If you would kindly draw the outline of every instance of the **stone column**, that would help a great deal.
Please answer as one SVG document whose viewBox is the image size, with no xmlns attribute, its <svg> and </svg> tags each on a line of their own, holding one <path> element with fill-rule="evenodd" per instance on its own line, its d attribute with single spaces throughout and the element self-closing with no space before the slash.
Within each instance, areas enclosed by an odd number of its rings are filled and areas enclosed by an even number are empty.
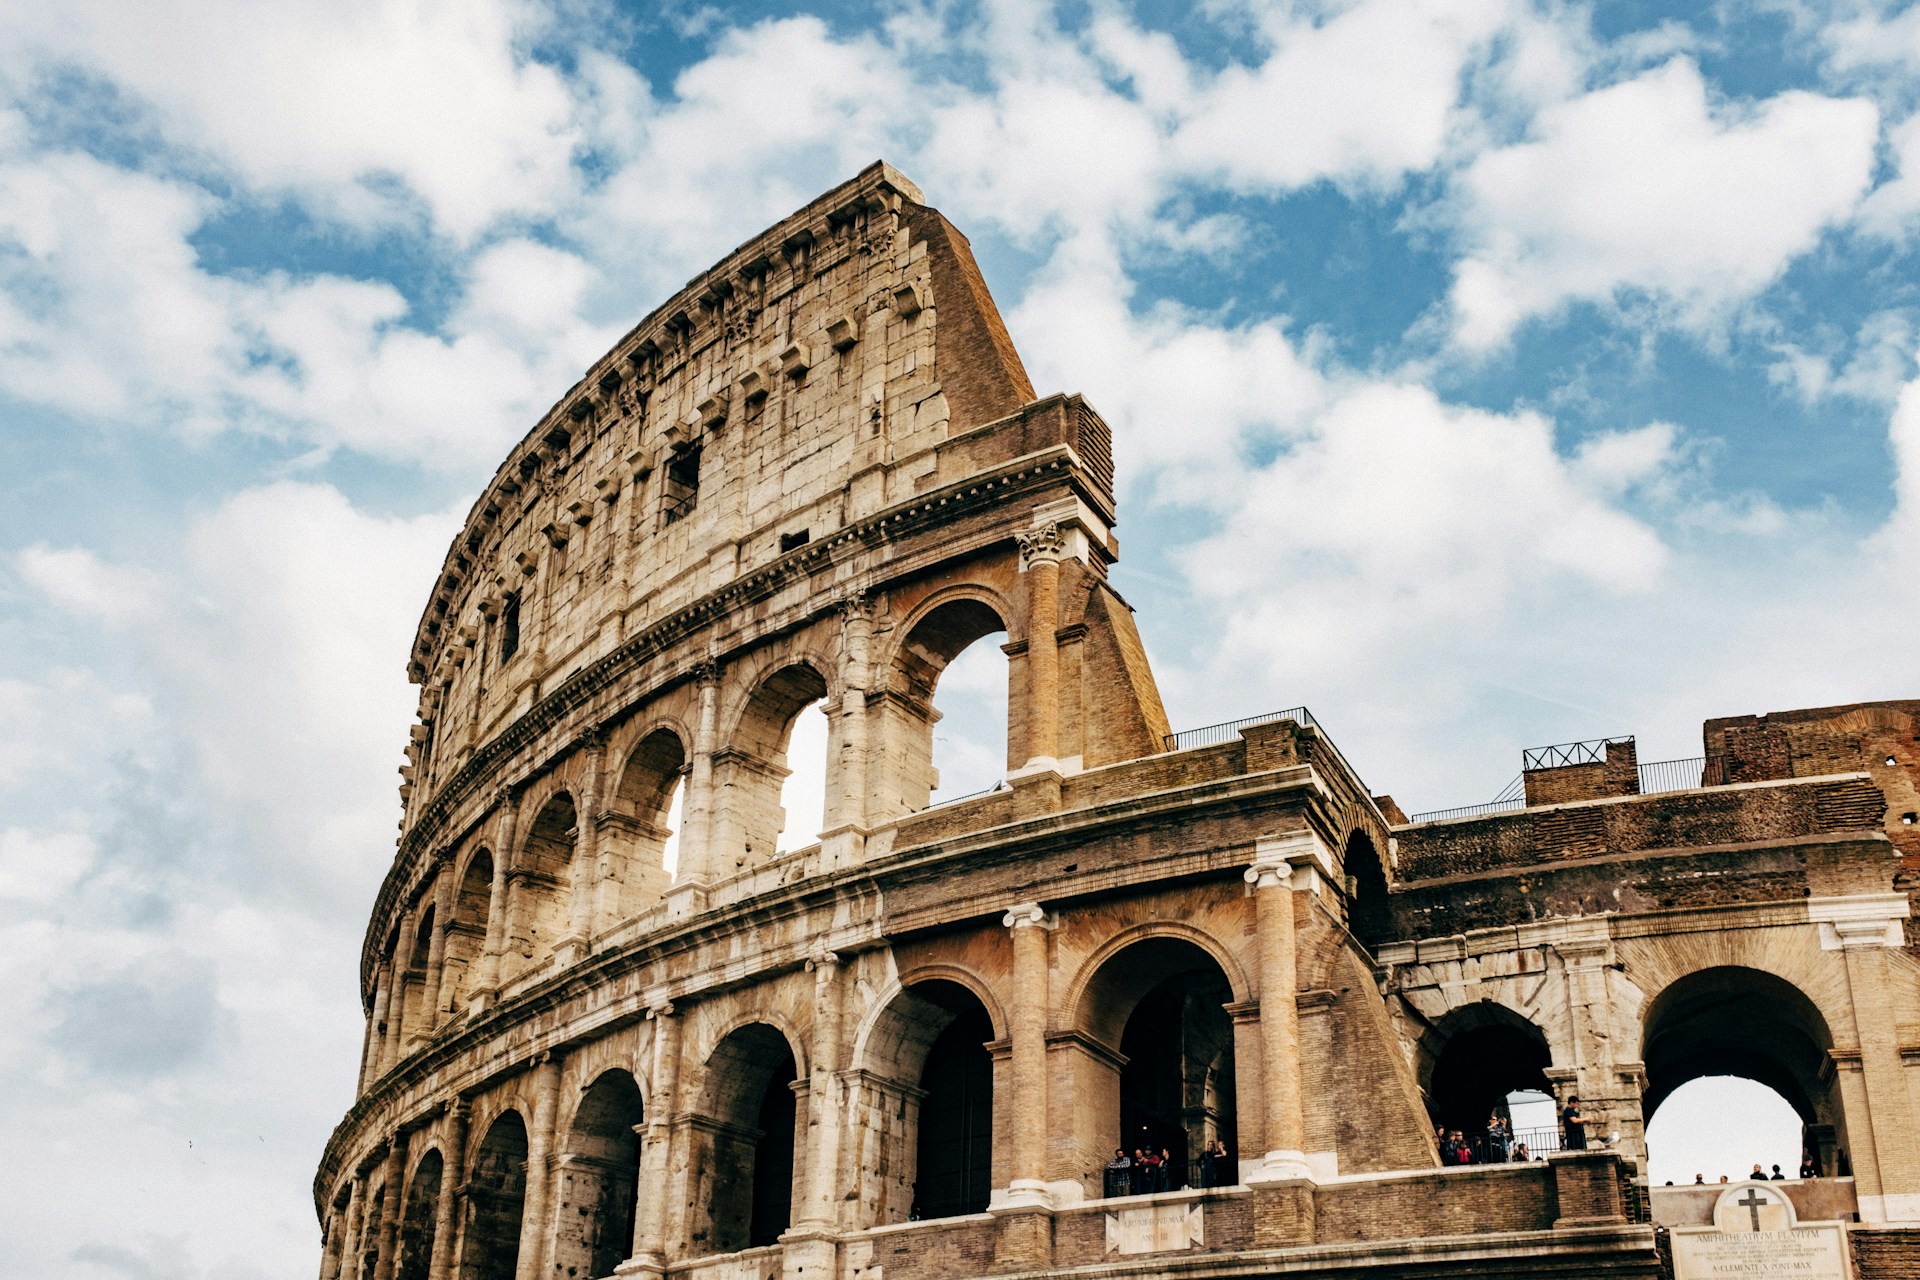
<svg viewBox="0 0 1920 1280">
<path fill-rule="evenodd" d="M 391 1070 L 406 1054 L 406 1037 L 409 986 L 413 985 L 410 964 L 415 935 L 419 921 L 419 909 L 417 904 L 402 917 L 392 967 L 387 1023 L 388 1029 L 383 1056 L 383 1070 Z"/>
<path fill-rule="evenodd" d="M 372 1008 L 369 1016 L 359 1092 L 363 1095 L 382 1074 L 385 1046 L 385 1034 L 384 1030 L 391 977 L 391 967 L 383 962 L 375 970 Z"/>
<path fill-rule="evenodd" d="M 543 1054 L 534 1071 L 534 1118 L 530 1130 L 520 1247 L 515 1280 L 537 1280 L 544 1272 L 552 1235 L 551 1191 L 554 1135 L 557 1119 L 560 1060 L 555 1054 Z"/>
<path fill-rule="evenodd" d="M 839 1118 L 834 1081 L 843 1066 L 841 1041 L 843 990 L 840 958 L 822 944 L 807 963 L 815 976 L 813 1040 L 809 1095 L 811 1141 L 804 1151 L 807 1161 L 806 1195 L 795 1216 L 796 1226 L 810 1226 L 830 1230 L 836 1223 Z"/>
<path fill-rule="evenodd" d="M 676 1111 L 682 1021 L 669 1003 L 648 1010 L 654 1029 L 640 1179 L 636 1200 L 635 1233 L 629 1270 L 657 1276 L 663 1274 L 667 1263 L 666 1246 L 672 1118 Z"/>
<path fill-rule="evenodd" d="M 455 902 L 454 866 L 451 848 L 436 853 L 437 867 L 434 900 L 434 931 L 431 939 L 426 991 L 426 1012 L 422 1034 L 424 1038 L 431 1038 L 443 1018 L 444 980 L 446 948 Z"/>
<path fill-rule="evenodd" d="M 1848 1107 L 1848 1134 L 1854 1171 L 1859 1181 L 1860 1217 L 1866 1222 L 1912 1222 L 1920 1219 L 1920 1167 L 1912 1145 L 1913 1121 L 1894 1020 L 1885 1014 L 1894 1004 L 1888 972 L 1889 939 L 1898 939 L 1898 925 L 1890 932 L 1884 919 L 1851 927 L 1840 923 L 1834 930 L 1844 955 L 1853 1019 L 1859 1044 L 1859 1075 L 1864 1108 Z"/>
<path fill-rule="evenodd" d="M 503 955 L 508 935 L 508 875 L 511 861 L 514 856 L 519 796 L 512 787 L 502 787 L 495 793 L 495 823 L 493 855 L 493 876 L 490 889 L 486 936 L 470 998 L 470 1012 L 477 1015 L 493 1002 L 500 985 Z"/>
<path fill-rule="evenodd" d="M 344 1242 L 346 1226 L 347 1206 L 336 1204 L 328 1217 L 323 1234 L 323 1251 L 318 1280 L 338 1280 L 342 1269 L 342 1249 Z"/>
<path fill-rule="evenodd" d="M 583 775 L 576 800 L 576 833 L 569 879 L 569 934 L 558 942 L 555 948 L 562 964 L 575 963 L 586 955 L 597 926 L 593 911 L 599 877 L 599 829 L 597 817 L 600 807 L 601 778 L 606 735 L 596 730 L 582 735 L 576 742 L 576 749 L 584 758 Z"/>
<path fill-rule="evenodd" d="M 1010 931 L 1013 952 L 1012 975 L 1013 1002 L 1009 1014 L 1011 1049 L 1011 1127 L 1013 1154 L 1007 1203 L 1050 1207 L 1052 1202 L 1046 1181 L 1045 1152 L 1051 1120 L 1047 1100 L 1047 1055 L 1046 1034 L 1049 998 L 1049 962 L 1047 933 L 1056 923 L 1039 903 L 1027 902 L 1010 907 L 1002 921 Z"/>
<path fill-rule="evenodd" d="M 365 1212 L 366 1187 L 364 1174 L 357 1174 L 350 1182 L 349 1201 L 346 1211 L 347 1221 L 342 1240 L 340 1260 L 337 1270 L 340 1280 L 358 1280 L 360 1272 L 360 1235 Z"/>
<path fill-rule="evenodd" d="M 1259 839 L 1254 863 L 1245 874 L 1255 899 L 1259 965 L 1259 1000 L 1262 1059 L 1261 1085 L 1265 1103 L 1265 1149 L 1257 1170 L 1249 1172 L 1246 1182 L 1295 1181 L 1309 1177 L 1305 1159 L 1298 1008 L 1296 890 L 1313 888 L 1316 865 L 1331 866 L 1331 857 L 1311 830 L 1303 830 Z"/>
<path fill-rule="evenodd" d="M 869 657 L 874 607 L 871 598 L 862 593 L 841 601 L 842 645 L 839 700 L 832 726 L 830 792 L 823 839 L 823 860 L 828 868 L 859 861 L 863 851 L 865 832 L 870 820 L 867 803 L 870 787 L 869 755 L 872 730 L 867 713 L 867 697 L 870 680 Z"/>
<path fill-rule="evenodd" d="M 1050 523 L 1038 529 L 1018 535 L 1022 569 L 1026 577 L 1028 592 L 1027 678 L 1025 721 L 1027 728 L 1026 768 L 1054 766 L 1058 755 L 1058 715 L 1059 699 L 1057 631 L 1058 621 L 1058 586 L 1061 537 L 1058 525 Z"/>
<path fill-rule="evenodd" d="M 459 1225 L 459 1206 L 465 1181 L 465 1163 L 471 1105 L 465 1099 L 456 1097 L 449 1108 L 442 1154 L 443 1160 L 442 1180 L 435 1208 L 434 1241 L 429 1263 L 428 1280 L 452 1280 L 455 1240 Z"/>
<path fill-rule="evenodd" d="M 706 661 L 695 672 L 699 685 L 699 710 L 683 815 L 683 826 L 674 889 L 687 885 L 702 890 L 714 878 L 712 835 L 714 803 L 713 756 L 717 748 L 717 708 L 719 669 L 717 662 Z"/>
<path fill-rule="evenodd" d="M 409 1134 L 404 1130 L 395 1133 L 390 1141 L 386 1166 L 377 1260 L 372 1280 L 392 1280 L 395 1267 L 401 1212 L 401 1194 L 406 1168 Z"/>
</svg>

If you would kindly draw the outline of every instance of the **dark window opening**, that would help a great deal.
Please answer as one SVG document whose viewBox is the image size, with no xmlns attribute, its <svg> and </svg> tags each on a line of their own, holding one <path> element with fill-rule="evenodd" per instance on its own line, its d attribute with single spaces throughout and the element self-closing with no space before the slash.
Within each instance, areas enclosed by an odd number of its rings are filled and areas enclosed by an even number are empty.
<svg viewBox="0 0 1920 1280">
<path fill-rule="evenodd" d="M 1199 970 L 1160 982 L 1139 1002 L 1127 1023 L 1120 1047 L 1127 1060 L 1122 1070 L 1120 1144 L 1131 1156 L 1135 1149 L 1167 1154 L 1164 1169 L 1132 1172 L 1127 1190 L 1135 1194 L 1203 1185 L 1201 1156 L 1216 1138 L 1234 1152 L 1235 1095 L 1232 1024 L 1223 1007 L 1233 999 L 1222 974 Z M 1230 1163 L 1215 1175 L 1225 1185 L 1234 1181 Z"/>
<path fill-rule="evenodd" d="M 915 1204 L 920 1218 L 939 1218 L 986 1211 L 992 1186 L 992 1060 L 985 1044 L 994 1037 L 986 1011 L 975 1001 L 940 1034 L 930 1050 L 921 1085 L 925 1093 L 920 1107 Z"/>
<path fill-rule="evenodd" d="M 791 1084 L 796 1068 L 789 1055 L 766 1088 L 757 1122 L 761 1135 L 755 1145 L 748 1248 L 773 1245 L 790 1225 L 795 1152 L 796 1098 Z"/>
<path fill-rule="evenodd" d="M 665 522 L 673 523 L 693 511 L 697 503 L 701 446 L 693 445 L 676 451 L 666 464 L 663 491 L 663 514 Z"/>
<path fill-rule="evenodd" d="M 784 554 L 807 544 L 810 540 L 810 531 L 805 529 L 792 533 L 780 534 L 779 543 L 780 552 Z"/>
<path fill-rule="evenodd" d="M 515 655 L 519 646 L 520 638 L 520 600 L 518 594 L 509 594 L 502 604 L 500 619 L 501 634 L 500 639 L 501 662 L 505 663 Z"/>
</svg>

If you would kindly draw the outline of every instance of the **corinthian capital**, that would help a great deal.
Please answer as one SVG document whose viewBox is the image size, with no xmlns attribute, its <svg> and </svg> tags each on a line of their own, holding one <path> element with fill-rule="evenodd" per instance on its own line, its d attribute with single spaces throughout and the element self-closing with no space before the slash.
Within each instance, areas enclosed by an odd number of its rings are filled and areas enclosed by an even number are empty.
<svg viewBox="0 0 1920 1280">
<path fill-rule="evenodd" d="M 1037 560 L 1058 561 L 1063 549 L 1063 535 L 1058 522 L 1051 521 L 1039 527 L 1016 535 L 1023 568 Z"/>
</svg>

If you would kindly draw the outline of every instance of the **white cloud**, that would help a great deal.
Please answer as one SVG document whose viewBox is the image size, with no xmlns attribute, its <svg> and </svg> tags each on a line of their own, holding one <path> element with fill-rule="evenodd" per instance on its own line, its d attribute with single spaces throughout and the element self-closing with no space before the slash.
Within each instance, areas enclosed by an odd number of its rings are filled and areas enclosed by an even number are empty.
<svg viewBox="0 0 1920 1280">
<path fill-rule="evenodd" d="M 158 585 L 152 573 L 135 567 L 111 564 L 85 548 L 52 548 L 41 542 L 20 551 L 15 564 L 22 579 L 66 610 L 116 626 L 126 625 L 148 616 L 156 606 L 155 593 Z"/>
<path fill-rule="evenodd" d="M 1647 294 L 1684 325 L 1703 326 L 1762 289 L 1831 227 L 1845 219 L 1868 186 L 1878 114 L 1871 103 L 1787 91 L 1745 110 L 1710 106 L 1705 84 L 1693 62 L 1677 58 L 1665 66 L 1542 112 L 1533 140 L 1478 155 L 1459 178 L 1455 216 L 1469 252 L 1456 268 L 1452 297 L 1458 341 L 1471 350 L 1497 346 L 1527 319 L 1551 314 L 1573 302 L 1609 303 L 1627 294 Z"/>
<path fill-rule="evenodd" d="M 205 0 L 130 6 L 105 0 L 79 0 L 65 5 L 10 5 L 0 21 L 0 47 L 11 48 L 10 69 L 21 82 L 71 67 L 110 81 L 147 106 L 170 141 L 203 152 L 257 191 L 291 191 L 328 213 L 363 222 L 410 215 L 411 196 L 422 202 L 434 223 L 462 239 L 505 216 L 546 213 L 575 189 L 570 153 L 580 140 L 568 87 L 557 70 L 529 59 L 528 48 L 550 20 L 544 5 L 503 0 L 447 5 L 425 0 L 341 0 L 297 6 Z"/>
<path fill-rule="evenodd" d="M 1477 46 L 1494 35 L 1509 17 L 1505 5 L 1493 0 L 1457 0 L 1409 5 L 1388 0 L 1363 0 L 1316 24 L 1291 12 L 1266 24 L 1274 51 L 1256 68 L 1229 67 L 1201 96 L 1173 142 L 1185 165 L 1199 173 L 1218 173 L 1230 187 L 1291 189 L 1325 178 L 1391 183 L 1406 173 L 1431 168 L 1441 157 L 1468 59 Z"/>
</svg>

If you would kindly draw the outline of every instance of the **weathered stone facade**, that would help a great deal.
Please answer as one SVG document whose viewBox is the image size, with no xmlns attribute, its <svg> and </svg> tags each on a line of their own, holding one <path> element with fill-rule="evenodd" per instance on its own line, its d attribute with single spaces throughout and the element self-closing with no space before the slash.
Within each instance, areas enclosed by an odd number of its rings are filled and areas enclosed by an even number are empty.
<svg viewBox="0 0 1920 1280">
<path fill-rule="evenodd" d="M 410 672 L 422 688 L 398 852 L 370 920 L 361 967 L 367 1026 L 359 1098 L 330 1141 L 315 1183 L 326 1280 L 582 1280 L 619 1274 L 726 1280 L 925 1280 L 1019 1272 L 1375 1275 L 1655 1275 L 1660 1263 L 1642 1184 L 1643 1116 L 1680 1082 L 1720 1069 L 1756 1076 L 1800 1105 L 1840 1197 L 1877 1231 L 1858 1256 L 1907 1258 L 1920 1203 L 1920 969 L 1905 937 L 1919 703 L 1710 723 L 1704 786 L 1644 797 L 1626 755 L 1528 778 L 1533 808 L 1415 824 L 1367 788 L 1304 712 L 1172 737 L 1128 607 L 1106 580 L 1117 551 L 1109 430 L 1077 396 L 1036 398 L 962 237 L 898 173 L 878 164 L 738 249 L 637 326 L 513 451 L 454 543 L 418 633 Z M 1606 1148 L 1524 1164 L 1440 1167 L 1432 1122 L 1501 1072 L 1587 1099 Z M 931 808 L 933 695 L 945 665 L 976 639 L 1006 633 L 1008 785 Z M 779 852 L 788 730 L 801 708 L 822 699 L 830 722 L 824 829 L 815 845 Z M 1110 1197 L 1108 1155 L 1143 1141 L 1176 1153 L 1167 1188 Z M 684 792 L 677 866 L 664 865 L 669 801 Z M 1200 1151 L 1218 1139 L 1232 1152 L 1204 1179 Z"/>
</svg>

